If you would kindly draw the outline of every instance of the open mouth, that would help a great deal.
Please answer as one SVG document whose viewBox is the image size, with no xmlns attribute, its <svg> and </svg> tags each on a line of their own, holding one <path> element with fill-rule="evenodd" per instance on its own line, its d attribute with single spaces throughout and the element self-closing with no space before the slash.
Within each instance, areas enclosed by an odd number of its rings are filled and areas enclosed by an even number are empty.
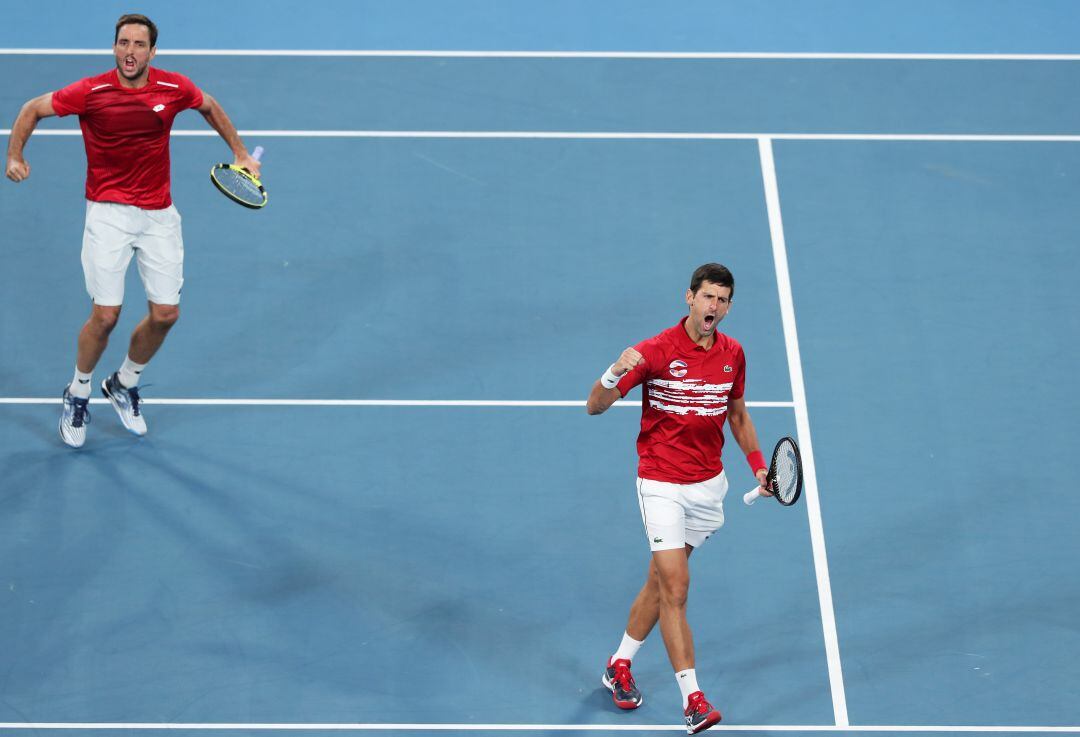
<svg viewBox="0 0 1080 737">
<path fill-rule="evenodd" d="M 136 61 L 132 58 L 129 57 L 124 59 L 123 68 L 125 72 L 134 72 L 136 68 Z"/>
<path fill-rule="evenodd" d="M 716 319 L 715 315 L 706 315 L 704 318 L 704 326 L 706 330 L 710 329 L 715 325 Z"/>
</svg>

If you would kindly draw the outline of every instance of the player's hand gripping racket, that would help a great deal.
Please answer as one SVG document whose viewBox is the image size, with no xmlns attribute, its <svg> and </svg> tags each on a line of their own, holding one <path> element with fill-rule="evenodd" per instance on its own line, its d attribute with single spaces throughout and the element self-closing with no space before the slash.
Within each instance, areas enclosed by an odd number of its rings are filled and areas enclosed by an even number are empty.
<svg viewBox="0 0 1080 737">
<path fill-rule="evenodd" d="M 794 505 L 801 495 L 803 484 L 803 475 L 801 457 L 797 444 L 791 437 L 785 437 L 778 442 L 774 450 L 766 479 L 766 486 L 781 505 L 788 506 Z M 751 505 L 760 497 L 764 495 L 759 492 L 759 486 L 743 496 L 744 504 Z"/>
<path fill-rule="evenodd" d="M 242 206 L 253 209 L 259 209 L 265 206 L 268 200 L 268 195 L 260 180 L 250 173 L 247 169 L 230 164 L 222 163 L 216 165 L 211 169 L 210 176 L 212 182 L 225 196 Z M 257 146 L 252 153 L 252 158 L 259 162 L 264 150 L 262 146 Z"/>
</svg>

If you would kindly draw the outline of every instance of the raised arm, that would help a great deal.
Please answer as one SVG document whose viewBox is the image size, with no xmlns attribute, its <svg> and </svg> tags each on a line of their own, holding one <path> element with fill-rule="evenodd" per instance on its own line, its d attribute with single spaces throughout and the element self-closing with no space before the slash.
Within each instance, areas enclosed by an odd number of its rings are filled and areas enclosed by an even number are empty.
<svg viewBox="0 0 1080 737">
<path fill-rule="evenodd" d="M 203 92 L 203 103 L 197 109 L 203 116 L 211 127 L 222 137 L 233 153 L 235 158 L 234 165 L 245 168 L 257 178 L 260 174 L 260 163 L 250 155 L 242 141 L 235 127 L 222 107 L 210 94 Z"/>
<path fill-rule="evenodd" d="M 591 415 L 601 414 L 605 411 L 622 396 L 616 385 L 619 379 L 642 362 L 644 358 L 638 351 L 631 347 L 626 349 L 615 363 L 611 365 L 601 378 L 594 383 L 587 401 L 587 412 Z"/>
<path fill-rule="evenodd" d="M 6 176 L 14 182 L 19 182 L 29 177 L 30 173 L 30 167 L 23 157 L 24 148 L 28 140 L 41 119 L 56 115 L 52 102 L 52 91 L 27 101 L 22 107 L 12 127 L 7 150 Z"/>
</svg>

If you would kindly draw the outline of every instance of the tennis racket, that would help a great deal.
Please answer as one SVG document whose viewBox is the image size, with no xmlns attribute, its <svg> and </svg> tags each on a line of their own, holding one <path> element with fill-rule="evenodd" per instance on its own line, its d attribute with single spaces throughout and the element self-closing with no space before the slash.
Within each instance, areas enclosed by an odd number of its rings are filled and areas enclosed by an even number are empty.
<svg viewBox="0 0 1080 737">
<path fill-rule="evenodd" d="M 792 438 L 786 437 L 778 442 L 774 450 L 766 479 L 766 486 L 773 494 L 779 503 L 785 506 L 792 506 L 800 498 L 803 486 L 803 475 L 801 457 L 798 446 Z M 744 504 L 751 505 L 762 495 L 758 486 L 743 496 Z"/>
<path fill-rule="evenodd" d="M 251 174 L 247 169 L 230 164 L 223 163 L 215 165 L 211 170 L 210 177 L 212 182 L 224 195 L 233 201 L 245 207 L 253 209 L 260 209 L 266 205 L 268 200 L 268 195 L 260 180 Z M 257 146 L 252 153 L 252 157 L 257 161 L 261 158 L 264 150 L 262 146 Z"/>
</svg>

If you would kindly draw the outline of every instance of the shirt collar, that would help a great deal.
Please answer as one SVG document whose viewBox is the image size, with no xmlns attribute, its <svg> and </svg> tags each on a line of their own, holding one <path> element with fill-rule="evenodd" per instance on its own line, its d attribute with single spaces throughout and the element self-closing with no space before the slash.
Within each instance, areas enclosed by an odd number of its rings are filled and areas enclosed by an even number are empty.
<svg viewBox="0 0 1080 737">
<path fill-rule="evenodd" d="M 686 350 L 695 350 L 706 351 L 703 347 L 694 342 L 689 336 L 685 328 L 685 324 L 689 317 L 688 315 L 683 317 L 675 327 L 675 331 L 678 336 L 676 340 L 680 347 Z"/>
<path fill-rule="evenodd" d="M 154 67 L 151 64 L 148 68 L 147 82 L 143 87 L 137 88 L 130 88 L 123 85 L 120 81 L 120 74 L 119 69 L 114 66 L 112 71 L 114 86 L 128 93 L 138 93 L 143 92 L 150 88 L 156 81 L 157 75 Z"/>
</svg>

